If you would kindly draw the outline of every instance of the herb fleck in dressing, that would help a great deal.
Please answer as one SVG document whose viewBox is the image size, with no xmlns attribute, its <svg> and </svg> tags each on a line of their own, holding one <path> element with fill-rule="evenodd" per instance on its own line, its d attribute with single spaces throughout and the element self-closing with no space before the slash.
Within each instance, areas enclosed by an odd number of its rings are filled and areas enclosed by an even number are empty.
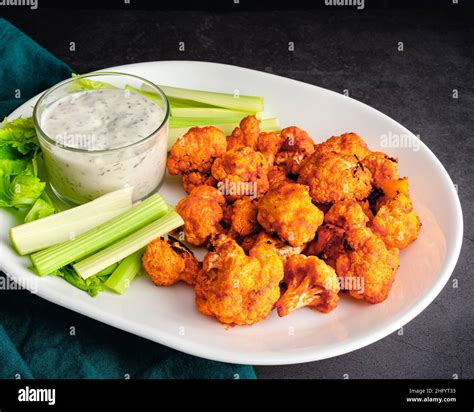
<svg viewBox="0 0 474 412">
<path fill-rule="evenodd" d="M 51 182 L 57 192 L 66 198 L 76 203 L 83 203 L 111 191 L 127 186 L 134 186 L 134 201 L 147 195 L 157 187 L 164 174 L 166 158 L 168 125 L 166 125 L 153 135 L 164 119 L 164 113 L 160 106 L 153 101 L 135 92 L 119 89 L 95 89 L 71 94 L 61 98 L 45 109 L 41 118 L 41 127 L 44 133 L 58 144 L 42 148 Z"/>
</svg>

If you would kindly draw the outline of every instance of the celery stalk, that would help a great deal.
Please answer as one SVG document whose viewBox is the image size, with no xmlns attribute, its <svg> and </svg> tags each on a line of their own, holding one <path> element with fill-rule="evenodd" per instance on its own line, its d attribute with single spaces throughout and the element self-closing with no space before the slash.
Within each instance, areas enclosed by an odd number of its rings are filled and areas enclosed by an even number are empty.
<svg viewBox="0 0 474 412">
<path fill-rule="evenodd" d="M 163 104 L 164 102 L 162 98 L 157 96 L 157 94 L 141 90 L 129 85 L 126 85 L 124 89 L 129 90 L 142 95 L 148 98 L 153 101 L 157 104 L 163 109 L 165 109 Z"/>
<path fill-rule="evenodd" d="M 171 117 L 169 124 L 170 128 L 190 127 L 197 126 L 203 126 L 216 123 L 222 124 L 226 124 L 230 123 L 234 125 L 238 125 L 245 116 L 238 115 L 234 115 L 234 116 L 218 118 L 209 117 L 197 118 L 179 118 Z"/>
<path fill-rule="evenodd" d="M 168 98 L 188 100 L 206 104 L 213 106 L 253 113 L 262 112 L 264 109 L 264 99 L 260 96 L 252 96 L 235 94 L 212 92 L 174 87 L 158 85 L 166 95 Z M 149 88 L 143 85 L 141 90 L 150 91 Z"/>
<path fill-rule="evenodd" d="M 214 108 L 215 106 L 189 100 L 175 98 L 168 96 L 167 97 L 170 104 L 171 110 L 171 111 L 175 108 Z M 141 87 L 146 90 L 147 88 L 145 87 Z"/>
<path fill-rule="evenodd" d="M 31 255 L 31 259 L 40 276 L 50 273 L 66 265 L 80 260 L 111 244 L 163 216 L 168 212 L 169 208 L 164 199 L 158 194 L 154 194 L 147 199 L 108 221 L 98 226 L 83 233 L 76 238 L 40 251 Z"/>
<path fill-rule="evenodd" d="M 252 113 L 219 108 L 186 107 L 176 107 L 172 108 L 172 112 L 171 114 L 173 118 L 211 118 L 215 119 L 240 117 L 241 119 Z M 260 112 L 256 114 L 256 118 L 261 118 L 261 114 Z"/>
<path fill-rule="evenodd" d="M 168 149 L 169 151 L 178 138 L 182 137 L 190 128 L 189 125 L 188 127 L 172 128 L 169 129 L 168 140 Z M 270 118 L 268 119 L 264 119 L 261 121 L 260 128 L 263 131 L 275 131 L 279 130 L 279 122 L 277 118 Z M 224 123 L 220 124 L 217 118 L 215 123 L 207 124 L 216 127 L 222 130 L 225 135 L 230 135 L 235 127 L 239 126 L 239 122 L 233 123 Z"/>
<path fill-rule="evenodd" d="M 126 210 L 132 206 L 132 188 L 127 188 L 108 193 L 87 203 L 40 219 L 11 228 L 9 232 L 12 243 L 19 254 L 24 255 L 64 242 L 83 233 L 88 230 L 111 219 Z"/>
<path fill-rule="evenodd" d="M 93 255 L 77 263 L 73 264 L 73 267 L 82 278 L 86 279 L 108 266 L 118 261 L 143 248 L 153 240 L 171 231 L 184 224 L 183 220 L 175 210 L 171 210 L 166 215 L 135 232 Z"/>
<path fill-rule="evenodd" d="M 139 272 L 141 268 L 141 259 L 144 249 L 142 249 L 123 259 L 118 266 L 106 281 L 104 284 L 110 289 L 119 294 L 123 294 L 129 286 L 131 282 Z"/>
</svg>

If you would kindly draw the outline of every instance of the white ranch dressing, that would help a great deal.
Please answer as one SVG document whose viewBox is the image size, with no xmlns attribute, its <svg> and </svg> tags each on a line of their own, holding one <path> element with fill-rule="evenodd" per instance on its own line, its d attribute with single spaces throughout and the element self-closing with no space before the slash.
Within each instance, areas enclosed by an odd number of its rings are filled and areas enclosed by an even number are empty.
<svg viewBox="0 0 474 412">
<path fill-rule="evenodd" d="M 43 150 L 49 176 L 54 189 L 67 199 L 77 203 L 83 203 L 111 191 L 127 186 L 134 186 L 134 201 L 147 195 L 157 187 L 164 174 L 166 158 L 168 129 L 167 125 L 150 137 L 158 128 L 163 121 L 164 113 L 160 106 L 153 101 L 135 92 L 121 89 L 95 89 L 75 93 L 62 97 L 45 109 L 41 117 L 41 128 L 46 135 L 57 143 Z"/>
</svg>

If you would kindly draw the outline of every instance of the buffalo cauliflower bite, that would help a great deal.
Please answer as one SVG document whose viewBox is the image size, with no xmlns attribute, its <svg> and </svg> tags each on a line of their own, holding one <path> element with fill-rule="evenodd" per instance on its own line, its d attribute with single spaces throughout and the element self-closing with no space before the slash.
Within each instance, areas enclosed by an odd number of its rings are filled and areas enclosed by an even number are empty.
<svg viewBox="0 0 474 412">
<path fill-rule="evenodd" d="M 182 178 L 182 182 L 183 188 L 188 194 L 196 187 L 204 185 L 213 186 L 215 187 L 217 183 L 215 179 L 207 173 L 196 172 L 187 173 L 183 174 Z"/>
<path fill-rule="evenodd" d="M 360 202 L 353 200 L 345 200 L 334 203 L 324 217 L 324 221 L 327 223 L 332 224 L 346 230 L 360 226 L 364 226 L 368 223 L 369 219 Z"/>
<path fill-rule="evenodd" d="M 157 238 L 148 245 L 146 250 L 142 257 L 142 261 L 143 267 L 155 285 L 160 286 L 170 286 L 182 280 L 190 285 L 194 285 L 199 268 L 199 264 L 195 257 L 178 242 L 161 238 Z"/>
<path fill-rule="evenodd" d="M 345 230 L 335 225 L 325 223 L 321 226 L 318 229 L 314 240 L 308 244 L 308 246 L 305 252 L 308 255 L 314 255 L 324 260 L 329 265 L 334 268 L 336 268 L 336 261 L 339 256 L 347 252 L 347 243 L 345 240 Z"/>
<path fill-rule="evenodd" d="M 392 286 L 398 265 L 398 249 L 387 249 L 383 241 L 370 228 L 364 227 L 359 227 L 346 232 L 346 239 L 351 249 L 352 250 L 338 257 L 336 263 L 336 273 L 343 278 L 344 289 L 349 290 L 350 295 L 358 299 L 363 299 L 370 303 L 380 303 L 386 299 Z"/>
<path fill-rule="evenodd" d="M 389 249 L 394 248 L 402 249 L 406 247 L 412 242 L 417 239 L 421 226 L 420 220 L 413 208 L 413 205 L 410 197 L 403 193 L 398 193 L 394 198 L 381 205 L 371 223 L 371 227 L 375 233 L 379 235 Z"/>
<path fill-rule="evenodd" d="M 292 246 L 300 246 L 312 240 L 318 227 L 322 224 L 324 216 L 322 212 L 312 203 L 307 187 L 296 183 L 283 182 L 271 188 L 258 202 L 258 213 L 257 218 L 259 223 L 266 231 L 271 233 L 276 232 L 281 239 L 286 241 Z"/>
<path fill-rule="evenodd" d="M 284 167 L 287 174 L 294 175 L 298 174 L 300 168 L 303 161 L 314 152 L 314 142 L 307 132 L 295 126 L 285 128 L 281 132 L 281 137 L 282 143 L 280 152 L 275 155 L 275 159 L 274 161 L 276 165 Z"/>
<path fill-rule="evenodd" d="M 361 200 L 366 198 L 369 194 L 371 190 L 371 172 L 366 168 L 364 168 L 354 155 L 343 155 L 332 152 L 321 154 L 316 152 L 305 161 L 301 167 L 299 173 L 298 182 L 309 186 L 312 199 L 317 203 L 331 203 L 344 200 L 354 199 Z"/>
<path fill-rule="evenodd" d="M 269 169 L 268 175 L 267 175 L 270 187 L 274 186 L 278 184 L 282 181 L 289 181 L 291 180 L 287 178 L 285 169 L 281 166 L 271 166 Z"/>
<path fill-rule="evenodd" d="M 192 127 L 183 137 L 178 139 L 173 145 L 167 160 L 167 167 L 170 174 L 175 175 L 182 173 L 187 173 L 195 171 L 205 173 L 209 173 L 214 159 L 220 156 L 226 151 L 227 143 L 226 137 L 220 129 L 212 126 L 205 127 Z"/>
<path fill-rule="evenodd" d="M 184 231 L 186 241 L 193 245 L 199 246 L 207 242 L 210 237 L 218 233 L 221 229 L 219 223 L 223 218 L 223 208 L 225 204 L 225 200 L 223 196 L 216 188 L 209 186 L 199 186 L 192 190 L 190 194 L 180 200 L 176 207 L 176 210 L 184 220 Z"/>
<path fill-rule="evenodd" d="M 257 211 L 256 202 L 248 197 L 244 197 L 246 198 L 239 199 L 234 202 L 232 206 L 231 227 L 232 232 L 238 236 L 247 236 L 254 233 L 259 230 L 259 225 L 257 221 Z"/>
<path fill-rule="evenodd" d="M 337 258 L 341 255 L 347 252 L 348 247 L 345 237 L 346 231 L 359 227 L 365 227 L 369 221 L 369 217 L 366 213 L 364 203 L 353 200 L 335 202 L 327 212 L 324 217 L 325 224 L 319 227 L 315 238 L 309 245 L 307 251 L 307 255 L 315 255 L 326 261 L 330 266 L 335 268 Z"/>
<path fill-rule="evenodd" d="M 304 249 L 306 245 L 298 246 L 292 246 L 287 243 L 279 238 L 274 237 L 262 230 L 253 238 L 253 242 L 251 246 L 263 245 L 267 245 L 267 247 L 270 247 L 279 255 L 284 263 L 290 256 L 300 254 Z M 242 246 L 245 249 L 244 243 Z"/>
<path fill-rule="evenodd" d="M 373 152 L 368 155 L 362 160 L 362 165 L 370 170 L 372 177 L 372 184 L 378 188 L 382 186 L 384 181 L 396 179 L 398 178 L 398 159 L 390 157 L 386 154 L 381 152 Z"/>
<path fill-rule="evenodd" d="M 346 133 L 339 136 L 334 136 L 315 146 L 315 152 L 319 154 L 334 152 L 339 154 L 352 156 L 355 155 L 359 161 L 360 160 L 364 159 L 370 152 L 364 140 L 360 136 L 355 133 Z"/>
<path fill-rule="evenodd" d="M 212 248 L 203 260 L 203 268 L 198 275 L 195 288 L 196 298 L 196 305 L 199 311 L 207 315 L 216 317 L 220 322 L 229 325 L 251 325 L 266 318 L 272 310 L 280 295 L 279 284 L 283 277 L 283 264 L 280 258 L 271 248 L 261 245 L 253 247 L 247 256 L 243 250 L 234 240 L 222 233 L 211 240 Z"/>
<path fill-rule="evenodd" d="M 255 116 L 251 115 L 242 119 L 239 126 L 234 129 L 232 133 L 227 139 L 227 150 L 242 146 L 246 146 L 251 148 L 255 150 L 260 133 L 260 121 Z"/>
<path fill-rule="evenodd" d="M 247 196 L 254 198 L 263 195 L 268 189 L 268 164 L 262 153 L 254 151 L 252 148 L 240 146 L 226 152 L 220 157 L 216 159 L 212 166 L 212 175 L 217 182 L 218 189 L 231 201 Z"/>
<path fill-rule="evenodd" d="M 326 314 L 333 310 L 337 305 L 339 299 L 338 295 L 339 291 L 339 281 L 333 268 L 329 266 L 322 260 L 315 256 L 293 255 L 288 258 L 285 265 L 285 271 L 284 282 L 287 288 L 278 301 L 276 307 L 279 316 L 287 316 L 291 311 L 306 306 Z"/>
<path fill-rule="evenodd" d="M 282 136 L 277 134 L 274 132 L 260 132 L 257 142 L 257 150 L 261 152 L 269 158 L 273 158 L 274 154 L 275 156 L 281 148 L 283 141 Z"/>
</svg>

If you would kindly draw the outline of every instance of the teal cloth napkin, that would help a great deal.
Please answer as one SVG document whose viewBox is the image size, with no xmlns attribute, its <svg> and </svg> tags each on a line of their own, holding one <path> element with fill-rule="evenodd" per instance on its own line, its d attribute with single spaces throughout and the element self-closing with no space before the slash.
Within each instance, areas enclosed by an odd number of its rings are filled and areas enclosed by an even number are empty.
<svg viewBox="0 0 474 412">
<path fill-rule="evenodd" d="M 234 365 L 210 361 L 185 354 L 116 329 L 50 303 L 26 291 L 0 290 L 0 378 L 99 378 L 121 379 L 132 378 L 235 379 L 255 379 L 255 373 L 251 366 Z M 0 19 L 0 119 L 33 96 L 70 76 L 72 70 L 4 19 Z M 5 275 L 1 274 L 0 284 L 5 284 Z"/>
</svg>

